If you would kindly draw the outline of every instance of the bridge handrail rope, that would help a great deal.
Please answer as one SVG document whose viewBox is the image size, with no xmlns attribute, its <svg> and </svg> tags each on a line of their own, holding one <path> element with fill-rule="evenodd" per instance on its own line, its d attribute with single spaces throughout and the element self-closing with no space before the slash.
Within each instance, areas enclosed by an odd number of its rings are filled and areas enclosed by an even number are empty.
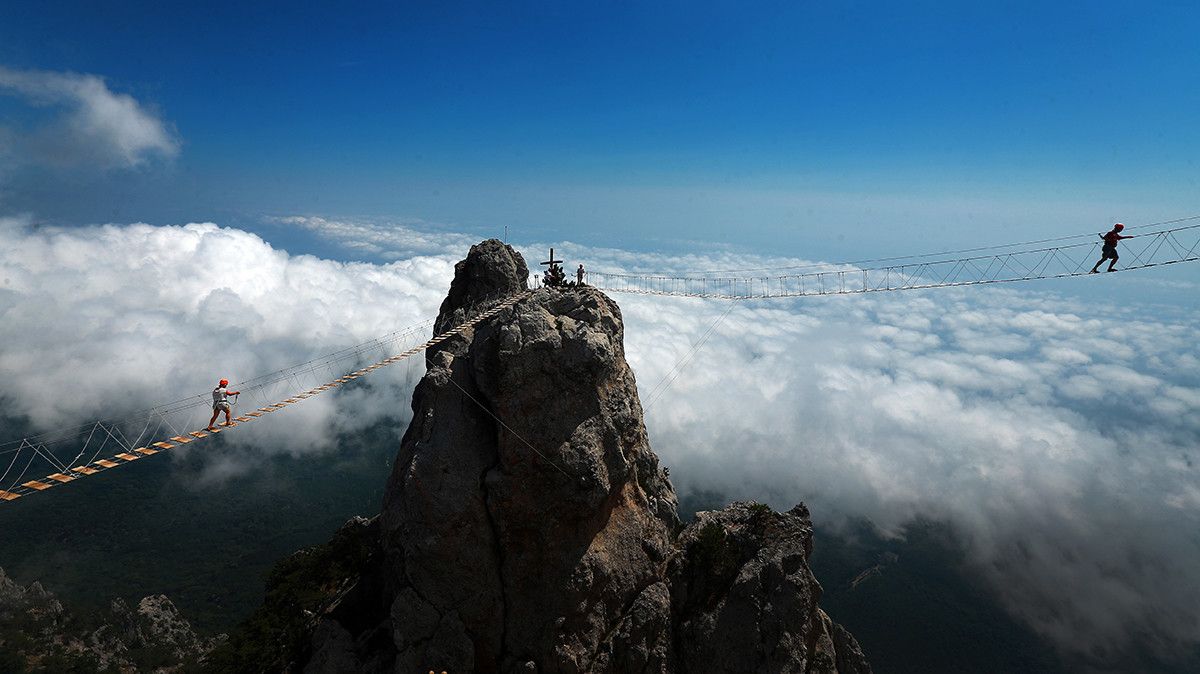
<svg viewBox="0 0 1200 674">
<path fill-rule="evenodd" d="M 926 260 L 865 269 L 848 262 L 831 271 L 765 276 L 717 277 L 589 272 L 588 285 L 607 291 L 652 295 L 694 297 L 732 300 L 853 294 L 1083 276 L 1089 273 L 1090 254 L 1100 248 L 1098 237 L 1089 242 L 1029 248 L 1036 245 L 1096 236 L 1083 234 L 1066 237 L 890 259 Z M 196 412 L 211 409 L 207 392 L 158 405 L 121 418 L 106 419 L 28 436 L 0 445 L 0 456 L 14 454 L 0 478 L 0 501 L 8 501 L 116 467 L 226 430 L 182 432 L 171 418 L 191 412 L 186 427 L 192 427 Z M 242 382 L 242 392 L 265 403 L 259 409 L 237 416 L 237 426 L 346 383 L 429 348 L 486 319 L 532 292 L 528 290 L 505 297 L 498 295 L 482 298 L 466 310 L 471 319 L 421 344 L 304 391 L 301 376 L 322 376 L 350 358 L 361 364 L 368 352 L 402 342 L 428 326 L 429 321 Z M 1142 233 L 1121 244 L 1121 251 L 1133 261 L 1117 271 L 1124 271 L 1200 260 L 1200 223 Z M 81 449 L 69 463 L 60 460 L 49 447 L 85 438 Z M 21 481 L 39 457 L 57 471 L 42 480 Z M 1016 248 L 1025 249 L 957 258 L 927 260 L 953 254 Z M 8 488 L 3 485 L 27 450 L 31 458 Z M 124 450 L 108 459 L 96 459 L 110 441 Z M 141 431 L 131 443 L 121 428 L 144 421 Z M 104 438 L 86 464 L 74 465 L 85 455 L 95 437 Z M 1200 215 L 1140 226 L 1141 229 L 1198 220 Z M 297 391 L 281 402 L 269 403 L 284 385 Z M 166 426 L 174 435 L 153 443 Z M 660 394 L 657 386 L 650 401 L 651 405 Z M 1089 258 L 1071 257 L 1086 250 Z M 475 310 L 481 305 L 490 307 L 480 313 Z"/>
<path fill-rule="evenodd" d="M 398 342 L 419 332 L 431 325 L 435 319 L 429 319 L 381 337 L 370 340 L 329 353 L 299 364 L 277 370 L 245 381 L 241 385 L 244 391 L 258 390 L 285 380 L 296 372 L 310 372 L 321 366 L 329 366 L 341 361 L 358 356 L 369 347 L 384 346 Z M 135 418 L 140 418 L 160 412 L 168 414 L 183 409 L 189 409 L 198 405 L 208 405 L 209 397 L 208 393 L 201 393 L 133 412 L 126 416 L 102 419 L 100 421 L 114 424 L 123 423 Z M 81 425 L 28 437 L 40 437 L 52 433 L 75 432 L 78 434 L 63 440 L 76 439 L 89 432 L 94 422 L 90 421 Z M 20 441 L 15 440 L 0 443 L 0 448 L 11 447 Z M 0 449 L 0 454 L 7 453 Z"/>
<path fill-rule="evenodd" d="M 239 383 L 242 392 L 257 394 L 298 374 L 316 373 L 319 367 L 330 368 L 343 361 L 360 357 L 366 351 L 399 343 L 421 332 L 433 323 L 435 319 L 431 318 L 380 337 L 364 341 L 292 366 L 273 371 Z M 41 440 L 50 445 L 60 444 L 80 439 L 91 432 L 96 422 L 111 425 L 121 425 L 147 418 L 152 419 L 157 415 L 169 415 L 195 408 L 208 408 L 211 404 L 210 393 L 204 392 L 134 411 L 120 417 L 113 417 L 90 421 L 79 425 L 26 436 L 30 440 Z M 506 293 L 494 293 L 478 299 L 468 309 L 468 316 L 479 306 L 488 304 L 501 298 Z M 15 450 L 12 446 L 20 444 L 21 440 L 0 442 L 0 457 Z"/>
<path fill-rule="evenodd" d="M 840 271 L 874 271 L 907 267 L 918 264 L 929 265 L 951 262 L 991 259 L 1008 255 L 1026 254 L 1084 247 L 1094 248 L 1100 246 L 1095 234 L 1063 237 L 1057 240 L 1073 239 L 1087 237 L 1090 241 L 1067 245 L 1045 247 L 999 254 L 944 260 L 937 260 L 930 262 L 867 268 L 855 267 L 855 262 L 831 263 L 819 263 L 800 268 L 834 268 L 830 273 Z M 704 280 L 704 277 L 692 275 L 674 275 L 653 273 L 627 272 L 594 272 L 595 274 L 615 278 L 644 278 L 667 279 Z M 956 251 L 870 260 L 859 262 L 867 262 L 906 259 L 918 259 L 941 256 L 955 252 L 969 252 L 1007 247 L 1009 245 L 1001 245 Z M 1187 230 L 1200 229 L 1200 223 L 1172 229 L 1143 233 L 1136 237 L 1148 237 Z M 787 274 L 773 277 L 717 277 L 740 280 L 750 280 L 764 278 L 795 277 L 799 275 Z M 787 267 L 778 267 L 755 270 L 730 270 L 733 271 L 767 271 L 793 268 Z M 713 280 L 714 276 L 706 279 Z"/>
<path fill-rule="evenodd" d="M 903 260 L 913 260 L 944 256 L 1021 247 L 1079 239 L 1092 239 L 1096 236 L 1090 233 L 1070 235 L 1026 241 L 917 254 L 895 256 L 835 262 L 751 268 L 704 270 L 689 272 L 692 276 L 715 274 L 729 274 L 784 270 L 791 271 L 812 269 L 829 268 Z M 1126 227 L 1125 231 L 1200 220 L 1200 214 L 1186 217 Z M 629 274 L 637 276 L 661 276 L 672 277 L 678 275 L 679 271 L 649 271 L 615 272 L 600 270 L 596 273 L 613 274 Z"/>
<path fill-rule="evenodd" d="M 237 417 L 231 426 L 218 426 L 213 430 L 181 431 L 173 426 L 162 407 L 150 408 L 150 417 L 135 443 L 140 443 L 145 431 L 157 415 L 160 424 L 148 437 L 145 446 L 138 446 L 125 440 L 117 422 L 97 421 L 79 427 L 87 430 L 72 437 L 88 436 L 82 448 L 70 462 L 62 462 L 49 451 L 45 443 L 37 440 L 38 436 L 29 436 L 17 441 L 18 447 L 0 453 L 14 455 L 0 479 L 0 503 L 14 500 L 133 462 L 185 444 L 201 440 L 251 422 L 265 415 L 350 382 L 383 367 L 388 366 L 422 352 L 476 325 L 529 295 L 533 291 L 527 290 L 512 294 L 498 294 L 477 300 L 466 312 L 467 320 L 428 340 L 404 351 L 359 368 L 318 386 L 292 394 L 282 401 L 266 405 Z M 39 456 L 57 471 L 43 478 L 22 482 L 33 463 Z M 98 431 L 106 437 L 87 463 L 75 464 L 85 453 Z M 24 468 L 11 484 L 4 484 L 24 450 L 29 450 L 30 457 Z M 105 459 L 96 459 L 110 440 L 123 450 Z M 174 435 L 164 437 L 159 435 L 164 423 Z M 385 341 L 373 340 L 362 344 L 385 345 Z M 318 358 L 297 367 L 302 367 L 322 360 Z M 205 407 L 211 407 L 209 400 L 204 396 Z M 180 401 L 190 401 L 198 396 L 193 396 Z M 148 439 L 162 437 L 154 443 Z M 357 352 L 349 355 L 357 357 Z"/>
<path fill-rule="evenodd" d="M 1099 251 L 1102 242 L 1095 233 L 1068 238 L 1091 237 L 1092 241 L 1054 246 L 1047 246 L 983 255 L 912 262 L 904 264 L 865 268 L 850 265 L 827 271 L 769 276 L 705 277 L 686 275 L 672 276 L 630 273 L 588 272 L 588 284 L 603 290 L 635 294 L 730 299 L 748 299 L 850 294 L 996 283 L 1087 275 L 1094 258 L 1080 256 L 1084 252 Z M 1139 233 L 1121 244 L 1121 252 L 1133 261 L 1117 270 L 1122 271 L 1200 260 L 1200 223 Z M 1171 222 L 1200 219 L 1196 216 Z"/>
</svg>

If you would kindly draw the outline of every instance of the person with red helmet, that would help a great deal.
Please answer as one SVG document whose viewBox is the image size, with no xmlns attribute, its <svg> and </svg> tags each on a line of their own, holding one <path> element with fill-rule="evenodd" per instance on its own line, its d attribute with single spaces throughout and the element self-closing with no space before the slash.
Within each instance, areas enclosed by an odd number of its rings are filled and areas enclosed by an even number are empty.
<svg viewBox="0 0 1200 674">
<path fill-rule="evenodd" d="M 227 379 L 220 379 L 218 386 L 212 391 L 213 403 L 213 414 L 208 425 L 206 430 L 212 431 L 219 415 L 223 410 L 225 417 L 225 426 L 231 426 L 231 407 L 227 396 L 234 395 L 239 395 L 240 391 L 227 391 L 228 382 L 229 383 Z"/>
<path fill-rule="evenodd" d="M 1133 236 L 1124 236 L 1119 233 L 1124 229 L 1124 225 L 1120 223 L 1116 223 L 1111 231 L 1099 235 L 1104 241 L 1101 258 L 1094 266 L 1090 273 L 1097 273 L 1099 267 L 1106 259 L 1111 260 L 1110 264 L 1107 270 L 1109 272 L 1115 271 L 1115 266 L 1119 258 L 1116 250 L 1118 242 L 1123 239 L 1133 238 Z"/>
</svg>

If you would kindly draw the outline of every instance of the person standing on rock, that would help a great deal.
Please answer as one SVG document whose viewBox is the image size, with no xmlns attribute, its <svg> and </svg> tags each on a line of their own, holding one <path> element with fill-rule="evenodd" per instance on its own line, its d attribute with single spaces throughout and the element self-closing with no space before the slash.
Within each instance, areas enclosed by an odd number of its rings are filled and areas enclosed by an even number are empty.
<svg viewBox="0 0 1200 674">
<path fill-rule="evenodd" d="M 576 274 L 577 278 L 577 285 L 584 286 L 585 271 L 584 266 L 581 262 L 578 267 Z"/>
<path fill-rule="evenodd" d="M 1099 266 L 1107 259 L 1111 260 L 1110 264 L 1107 270 L 1109 272 L 1115 271 L 1115 266 L 1119 258 L 1116 250 L 1118 242 L 1123 239 L 1133 238 L 1133 236 L 1124 236 L 1119 233 L 1124 229 L 1124 225 L 1120 223 L 1116 223 L 1110 232 L 1098 235 L 1104 240 L 1102 251 L 1102 256 L 1089 273 L 1098 273 Z"/>
<path fill-rule="evenodd" d="M 213 403 L 213 414 L 206 429 L 210 431 L 214 430 L 214 424 L 222 410 L 225 416 L 225 426 L 231 426 L 231 407 L 227 397 L 230 395 L 238 396 L 240 391 L 227 391 L 228 382 L 229 383 L 227 379 L 220 379 L 218 386 L 212 391 Z"/>
</svg>

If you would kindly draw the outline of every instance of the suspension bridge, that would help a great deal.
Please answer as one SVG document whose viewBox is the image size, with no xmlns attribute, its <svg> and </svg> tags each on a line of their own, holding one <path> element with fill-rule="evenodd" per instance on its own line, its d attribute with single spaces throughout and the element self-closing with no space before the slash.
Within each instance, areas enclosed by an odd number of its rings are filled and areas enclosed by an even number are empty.
<svg viewBox="0 0 1200 674">
<path fill-rule="evenodd" d="M 295 386 L 304 379 L 324 373 L 347 361 L 360 361 L 365 354 L 406 342 L 429 327 L 431 320 L 381 338 L 347 348 L 320 358 L 245 382 L 240 395 L 256 396 L 267 404 L 239 415 L 228 425 L 192 430 L 213 408 L 207 395 L 201 394 L 163 405 L 118 420 L 101 420 L 66 430 L 27 437 L 0 446 L 0 461 L 10 454 L 4 474 L 0 474 L 0 502 L 8 502 L 123 466 L 153 455 L 216 436 L 351 382 L 384 367 L 409 359 L 479 324 L 528 295 L 528 291 L 489 301 L 485 307 L 469 307 L 465 313 L 470 319 L 438 335 L 405 350 L 303 390 L 296 389 L 278 402 L 265 401 L 281 387 Z M 27 474 L 36 459 L 41 459 L 55 471 L 41 478 L 25 480 Z M 81 448 L 74 457 L 66 461 L 61 460 L 55 447 L 73 447 L 81 442 Z M 24 467 L 9 484 L 8 478 L 27 455 Z M 139 425 L 143 430 L 134 434 L 128 430 Z M 80 461 L 90 451 L 90 458 Z M 100 458 L 107 448 L 109 454 Z"/>
<path fill-rule="evenodd" d="M 897 258 L 888 258 L 831 265 L 815 265 L 794 269 L 794 273 L 763 276 L 750 275 L 757 270 L 726 270 L 727 276 L 704 274 L 634 274 L 623 272 L 587 272 L 587 285 L 611 292 L 648 295 L 739 300 L 844 295 L 990 284 L 1087 276 L 1100 256 L 1103 241 L 1094 234 Z M 1200 224 L 1161 228 L 1166 225 L 1200 219 L 1198 216 L 1131 229 L 1153 228 L 1120 243 L 1121 265 L 1117 271 L 1131 271 L 1200 260 Z M 860 265 L 876 262 L 888 262 L 901 259 L 904 263 L 870 267 Z M 955 258 L 964 252 L 978 254 Z"/>
<path fill-rule="evenodd" d="M 0 503 L 13 501 L 233 430 L 421 353 L 473 327 L 538 290 L 540 280 L 535 276 L 532 290 L 482 300 L 467 309 L 465 322 L 416 345 L 433 320 L 244 382 L 238 387 L 259 406 L 238 415 L 230 426 L 189 430 L 213 410 L 208 394 L 199 394 L 116 419 L 97 421 L 67 429 L 39 434 L 0 444 Z M 669 274 L 588 271 L 586 284 L 604 291 L 658 296 L 745 300 L 860 294 L 1089 276 L 1102 246 L 1098 236 L 1088 234 L 911 256 L 816 265 Z M 1200 220 L 1200 215 L 1130 228 L 1140 232 L 1122 243 L 1120 273 L 1200 260 L 1200 223 L 1180 224 Z M 678 373 L 682 361 L 648 396 L 647 410 Z M 37 479 L 26 479 L 38 459 L 55 471 Z M 714 323 L 684 360 L 689 360 L 712 332 Z M 324 375 L 330 378 L 306 389 L 303 382 Z M 386 356 L 363 365 L 375 351 Z M 790 273 L 761 276 L 762 271 L 786 271 Z M 75 454 L 65 461 L 59 455 Z"/>
</svg>

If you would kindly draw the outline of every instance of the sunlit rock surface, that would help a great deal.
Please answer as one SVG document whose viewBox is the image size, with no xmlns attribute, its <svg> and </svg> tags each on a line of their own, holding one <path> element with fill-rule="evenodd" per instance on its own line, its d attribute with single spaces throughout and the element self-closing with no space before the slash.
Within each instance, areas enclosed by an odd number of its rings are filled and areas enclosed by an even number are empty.
<svg viewBox="0 0 1200 674">
<path fill-rule="evenodd" d="M 339 589 L 310 621 L 311 636 L 294 667 L 309 672 L 368 671 L 541 672 L 870 672 L 856 641 L 819 610 L 820 587 L 808 566 L 813 530 L 803 505 L 781 514 L 757 504 L 734 504 L 681 529 L 675 492 L 648 443 L 634 378 L 623 354 L 623 322 L 617 304 L 596 289 L 540 289 L 494 317 L 441 344 L 427 355 L 428 371 L 413 395 L 413 420 L 402 441 L 378 519 L 348 524 L 367 548 L 357 572 L 333 584 Z M 492 239 L 475 246 L 460 265 L 436 326 L 441 331 L 461 322 L 484 297 L 524 290 L 527 268 L 519 253 Z"/>
</svg>

